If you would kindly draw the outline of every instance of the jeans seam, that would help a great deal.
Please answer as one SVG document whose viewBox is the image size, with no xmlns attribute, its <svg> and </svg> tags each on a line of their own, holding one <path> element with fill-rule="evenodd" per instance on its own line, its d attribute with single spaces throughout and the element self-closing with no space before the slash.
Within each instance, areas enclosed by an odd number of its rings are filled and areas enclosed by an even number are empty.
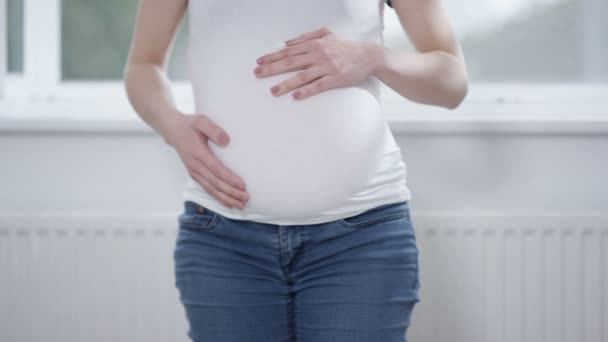
<svg viewBox="0 0 608 342">
<path fill-rule="evenodd" d="M 199 221 L 198 222 L 194 216 L 192 220 L 181 219 L 179 223 L 184 229 L 188 229 L 198 231 L 204 231 L 211 232 L 216 229 L 219 217 L 216 213 L 211 220 L 206 224 L 201 224 Z M 191 213 L 187 215 L 192 215 Z"/>
<path fill-rule="evenodd" d="M 348 222 L 347 219 L 340 219 L 339 222 L 341 225 L 347 228 L 354 228 L 388 220 L 393 219 L 402 218 L 406 218 L 408 217 L 407 213 L 402 212 L 398 213 L 389 214 L 382 216 L 378 217 L 374 217 L 364 221 L 356 222 Z"/>
</svg>

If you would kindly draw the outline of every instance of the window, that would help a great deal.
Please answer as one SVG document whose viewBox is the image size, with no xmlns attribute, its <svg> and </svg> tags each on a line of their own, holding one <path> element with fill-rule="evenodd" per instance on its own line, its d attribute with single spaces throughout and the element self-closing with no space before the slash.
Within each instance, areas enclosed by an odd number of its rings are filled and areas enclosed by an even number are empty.
<svg viewBox="0 0 608 342">
<path fill-rule="evenodd" d="M 595 13 L 603 7 L 603 13 L 608 13 L 608 7 L 605 0 L 487 0 L 483 1 L 463 0 L 444 1 L 464 52 L 471 82 L 519 82 L 540 83 L 561 82 L 584 83 L 608 81 L 608 59 L 606 53 L 606 35 L 608 31 L 608 22 Z M 410 48 L 394 11 L 385 11 L 385 45 L 389 46 Z"/>
<path fill-rule="evenodd" d="M 7 67 L 8 72 L 23 72 L 23 0 L 7 0 L 7 27 L 8 33 L 7 46 L 8 50 L 7 57 L 8 62 Z"/>
<path fill-rule="evenodd" d="M 8 38 L 0 50 L 6 51 L 7 61 L 0 71 L 0 117 L 21 118 L 28 117 L 80 119 L 132 119 L 136 116 L 126 97 L 122 80 L 139 0 L 0 0 L 1 14 L 7 18 L 7 27 L 0 27 L 0 34 Z M 179 106 L 187 110 L 192 107 L 189 85 L 186 81 L 186 55 L 188 16 L 186 11 L 178 29 L 177 36 L 173 43 L 168 68 L 168 76 L 174 83 L 174 93 Z"/>
<path fill-rule="evenodd" d="M 602 16 L 608 12 L 608 0 L 443 0 L 463 48 L 470 77 L 470 90 L 466 100 L 457 110 L 453 111 L 406 101 L 385 85 L 383 95 L 387 116 L 394 118 L 427 118 L 434 114 L 465 118 L 475 114 L 487 118 L 523 115 L 549 116 L 560 114 L 575 115 L 606 114 L 608 88 L 608 22 Z M 30 116 L 56 118 L 73 117 L 77 118 L 130 119 L 135 117 L 122 86 L 122 75 L 139 0 L 0 0 L 0 19 L 6 18 L 6 24 L 0 30 L 0 50 L 6 58 L 0 58 L 0 116 L 23 117 Z M 188 31 L 188 17 L 186 13 L 174 42 L 168 71 L 178 106 L 187 111 L 193 109 L 190 86 L 185 73 L 185 55 Z M 412 49 L 394 10 L 385 5 L 384 44 L 389 47 Z"/>
<path fill-rule="evenodd" d="M 66 80 L 117 80 L 122 79 L 123 69 L 127 56 L 138 3 L 136 0 L 61 0 L 61 79 Z M 167 72 L 172 80 L 185 80 L 185 49 L 187 41 L 187 13 L 182 21 L 172 53 Z"/>
<path fill-rule="evenodd" d="M 608 106 L 605 98 L 608 93 L 608 42 L 605 38 L 608 26 L 601 13 L 608 13 L 608 1 L 602 0 L 444 0 L 452 26 L 456 32 L 464 52 L 470 83 L 470 89 L 466 101 L 453 112 L 440 108 L 409 103 L 401 98 L 390 88 L 384 87 L 385 103 L 389 104 L 388 115 L 403 118 L 403 112 L 412 113 L 411 117 L 430 118 L 429 114 L 439 114 L 442 120 L 446 116 L 477 117 L 485 120 L 508 116 L 509 121 L 518 116 L 554 118 L 604 114 Z M 384 45 L 389 47 L 413 49 L 394 10 L 385 7 Z"/>
</svg>

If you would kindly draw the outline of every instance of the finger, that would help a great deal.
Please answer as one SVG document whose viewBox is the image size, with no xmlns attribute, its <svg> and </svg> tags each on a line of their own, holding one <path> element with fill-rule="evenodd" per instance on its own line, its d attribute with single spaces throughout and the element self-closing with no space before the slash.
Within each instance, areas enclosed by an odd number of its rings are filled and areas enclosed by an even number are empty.
<svg viewBox="0 0 608 342">
<path fill-rule="evenodd" d="M 318 66 L 314 66 L 300 72 L 288 79 L 278 84 L 271 88 L 271 92 L 276 87 L 277 91 L 273 95 L 278 96 L 312 82 L 319 78 L 324 76 L 326 72 L 323 67 Z"/>
<path fill-rule="evenodd" d="M 335 81 L 335 77 L 331 75 L 327 75 L 316 80 L 300 88 L 293 93 L 292 97 L 297 100 L 301 100 L 319 93 L 327 90 L 334 87 L 336 83 Z"/>
<path fill-rule="evenodd" d="M 267 64 L 287 57 L 300 55 L 308 52 L 308 46 L 304 44 L 298 44 L 300 45 L 291 46 L 283 48 L 275 52 L 263 55 L 257 60 L 258 64 Z"/>
<path fill-rule="evenodd" d="M 196 160 L 193 167 L 198 174 L 202 176 L 205 181 L 212 190 L 214 195 L 215 196 L 232 205 L 241 208 L 244 206 L 248 198 L 247 194 L 223 182 L 218 178 L 202 163 Z"/>
<path fill-rule="evenodd" d="M 203 162 L 208 169 L 210 169 L 213 174 L 224 182 L 228 183 L 232 186 L 240 189 L 246 192 L 246 186 L 243 180 L 237 175 L 224 165 L 207 147 L 203 147 L 199 155 L 196 156 L 197 159 Z"/>
<path fill-rule="evenodd" d="M 194 176 L 197 181 L 205 188 L 205 190 L 219 202 L 226 207 L 229 208 L 237 207 L 241 209 L 244 208 L 244 204 L 235 199 L 228 196 L 220 191 L 216 189 L 202 176 L 196 172 L 193 172 Z"/>
<path fill-rule="evenodd" d="M 316 30 L 309 32 L 307 32 L 293 39 L 290 39 L 286 41 L 285 40 L 285 44 L 290 45 L 296 44 L 309 40 L 323 37 L 324 36 L 331 33 L 331 31 L 326 27 L 324 26 Z"/>
<path fill-rule="evenodd" d="M 216 194 L 217 197 L 225 202 L 229 203 L 231 206 L 236 207 L 240 209 L 244 209 L 246 204 L 247 203 L 238 200 L 221 191 L 217 191 Z"/>
<path fill-rule="evenodd" d="M 232 208 L 233 206 L 227 202 L 222 199 L 221 197 L 216 195 L 216 191 L 206 179 L 195 170 L 194 169 L 190 171 L 189 172 L 190 176 L 196 180 L 205 190 L 219 202 L 223 205 L 228 208 Z"/>
<path fill-rule="evenodd" d="M 309 67 L 314 64 L 315 60 L 315 56 L 312 54 L 301 54 L 303 55 L 291 56 L 287 57 L 271 63 L 262 65 L 257 67 L 255 71 L 257 77 L 265 77 L 280 74 L 291 71 L 301 70 Z"/>
<path fill-rule="evenodd" d="M 211 140 L 218 145 L 222 146 L 226 146 L 230 142 L 230 138 L 226 131 L 212 120 L 206 115 L 202 114 L 197 114 L 193 120 L 193 128 L 198 131 L 202 133 Z"/>
<path fill-rule="evenodd" d="M 239 189 L 238 186 L 233 185 L 219 174 L 215 169 L 209 167 L 209 159 L 213 158 L 217 160 L 211 153 L 208 157 L 198 157 L 196 161 L 195 161 L 198 165 L 199 172 L 206 177 L 207 180 L 216 188 L 240 200 L 244 201 L 248 201 L 248 194 L 245 189 Z M 227 173 L 236 176 L 227 169 L 218 161 L 220 170 Z"/>
<path fill-rule="evenodd" d="M 229 169 L 223 165 L 212 152 L 209 148 L 207 143 L 207 139 L 203 138 L 199 136 L 198 142 L 201 146 L 200 152 L 195 153 L 194 157 L 198 160 L 202 162 L 206 165 L 210 164 L 214 165 L 213 170 L 214 173 L 222 176 L 221 178 L 225 181 L 229 183 L 233 186 L 241 189 L 242 190 L 246 190 L 246 186 L 243 180 Z"/>
</svg>

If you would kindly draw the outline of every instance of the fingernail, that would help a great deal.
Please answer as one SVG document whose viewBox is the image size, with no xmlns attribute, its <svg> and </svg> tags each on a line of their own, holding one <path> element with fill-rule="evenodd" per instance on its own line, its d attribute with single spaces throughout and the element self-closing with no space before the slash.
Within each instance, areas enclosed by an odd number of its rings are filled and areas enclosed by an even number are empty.
<svg viewBox="0 0 608 342">
<path fill-rule="evenodd" d="M 293 97 L 294 98 L 296 99 L 300 97 L 300 93 L 301 92 L 298 91 L 294 92 Z"/>
<path fill-rule="evenodd" d="M 228 137 L 226 133 L 224 132 L 222 132 L 219 136 L 218 140 L 219 140 L 221 144 L 226 145 L 228 142 Z"/>
<path fill-rule="evenodd" d="M 263 58 L 259 57 L 261 58 L 258 58 L 257 62 L 258 64 L 262 64 L 263 62 Z"/>
</svg>

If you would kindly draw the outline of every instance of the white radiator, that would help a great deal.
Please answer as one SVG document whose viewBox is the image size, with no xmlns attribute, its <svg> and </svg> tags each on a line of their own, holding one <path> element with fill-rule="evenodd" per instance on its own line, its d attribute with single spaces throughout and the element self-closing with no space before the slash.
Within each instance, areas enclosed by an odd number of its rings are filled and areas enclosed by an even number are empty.
<svg viewBox="0 0 608 342">
<path fill-rule="evenodd" d="M 512 342 L 608 342 L 608 217 L 606 213 L 588 212 L 575 214 L 559 213 L 510 213 L 483 214 L 459 213 L 455 215 L 414 214 L 414 224 L 417 229 L 420 249 L 421 284 L 421 301 L 415 311 L 409 336 L 411 341 Z"/>
<path fill-rule="evenodd" d="M 100 217 L 96 215 L 83 215 L 71 217 L 56 215 L 33 219 L 21 218 L 1 219 L 0 239 L 0 341 L 5 342 L 82 342 L 189 341 L 186 336 L 187 324 L 174 284 L 172 250 L 175 239 L 176 219 L 171 214 L 146 217 Z"/>
<path fill-rule="evenodd" d="M 412 215 L 420 250 L 421 281 L 420 302 L 415 309 L 408 337 L 411 342 L 522 342 L 608 342 L 608 215 L 600 213 L 568 214 L 497 214 L 421 212 L 414 209 Z M 177 213 L 133 216 L 85 214 L 20 215 L 0 212 L 0 342 L 57 342 L 186 341 L 187 323 L 174 285 L 172 251 L 175 239 Z"/>
</svg>

